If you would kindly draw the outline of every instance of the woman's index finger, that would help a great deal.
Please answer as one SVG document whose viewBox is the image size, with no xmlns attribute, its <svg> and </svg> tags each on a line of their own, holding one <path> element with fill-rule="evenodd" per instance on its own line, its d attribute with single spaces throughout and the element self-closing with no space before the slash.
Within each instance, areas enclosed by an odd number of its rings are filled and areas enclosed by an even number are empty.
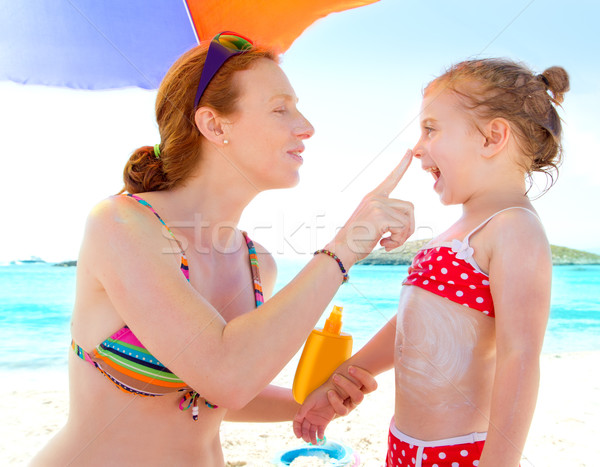
<svg viewBox="0 0 600 467">
<path fill-rule="evenodd" d="M 387 197 L 395 188 L 407 170 L 411 163 L 413 154 L 409 148 L 400 162 L 392 171 L 372 192 L 374 194 Z"/>
</svg>

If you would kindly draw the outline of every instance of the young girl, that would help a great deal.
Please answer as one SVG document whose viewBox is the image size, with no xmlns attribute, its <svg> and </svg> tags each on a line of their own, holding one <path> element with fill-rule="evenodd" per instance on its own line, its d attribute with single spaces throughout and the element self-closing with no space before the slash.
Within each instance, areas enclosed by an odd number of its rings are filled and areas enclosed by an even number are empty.
<svg viewBox="0 0 600 467">
<path fill-rule="evenodd" d="M 413 152 L 434 179 L 434 188 L 443 204 L 463 204 L 462 216 L 416 255 L 404 281 L 397 315 L 362 349 L 336 371 L 340 372 L 351 364 L 376 374 L 395 366 L 396 378 L 395 414 L 390 426 L 387 466 L 518 466 L 535 407 L 539 381 L 539 359 L 549 312 L 552 269 L 550 248 L 541 223 L 527 196 L 527 178 L 534 170 L 551 174 L 561 160 L 561 124 L 556 110 L 569 86 L 568 75 L 561 67 L 552 67 L 537 76 L 522 65 L 507 60 L 485 59 L 459 63 L 426 87 L 421 110 L 421 136 Z M 315 442 L 333 414 L 326 401 L 332 380 L 310 396 L 293 421 L 296 435 Z"/>
</svg>

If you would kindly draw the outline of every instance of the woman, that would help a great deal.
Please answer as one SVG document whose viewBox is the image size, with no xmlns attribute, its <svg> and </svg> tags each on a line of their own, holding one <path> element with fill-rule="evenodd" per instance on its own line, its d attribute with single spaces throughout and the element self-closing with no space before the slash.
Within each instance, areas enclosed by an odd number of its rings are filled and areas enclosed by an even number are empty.
<svg viewBox="0 0 600 467">
<path fill-rule="evenodd" d="M 73 352 L 69 355 L 70 405 L 68 423 L 34 459 L 33 465 L 185 465 L 222 466 L 224 461 L 219 438 L 219 426 L 223 419 L 264 421 L 291 420 L 298 408 L 287 389 L 266 386 L 296 353 L 355 262 L 368 254 L 385 232 L 392 233 L 380 243 L 390 250 L 403 243 L 413 230 L 412 205 L 387 197 L 410 162 L 410 156 L 373 192 L 366 196 L 346 225 L 321 253 L 316 255 L 289 285 L 270 299 L 277 271 L 272 257 L 236 227 L 243 209 L 262 190 L 295 186 L 302 161 L 303 141 L 313 135 L 313 128 L 296 107 L 297 97 L 273 54 L 232 33 L 222 33 L 210 43 L 187 52 L 173 65 L 159 88 L 156 109 L 161 145 L 140 148 L 132 154 L 124 173 L 126 195 L 110 197 L 97 205 L 89 215 L 78 264 L 76 298 L 72 321 Z M 348 399 L 332 396 L 341 414 L 361 397 L 361 389 L 344 379 L 339 391 Z M 374 380 L 356 368 L 354 374 L 369 392 Z"/>
</svg>

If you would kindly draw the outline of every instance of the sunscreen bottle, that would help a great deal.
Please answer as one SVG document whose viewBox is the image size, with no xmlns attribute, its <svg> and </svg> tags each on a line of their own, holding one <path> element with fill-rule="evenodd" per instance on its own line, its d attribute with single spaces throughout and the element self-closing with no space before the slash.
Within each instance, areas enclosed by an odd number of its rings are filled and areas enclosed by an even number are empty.
<svg viewBox="0 0 600 467">
<path fill-rule="evenodd" d="M 306 397 L 315 389 L 327 381 L 336 368 L 352 355 L 352 335 L 341 333 L 342 321 L 342 307 L 335 305 L 322 330 L 314 329 L 309 336 L 306 342 L 296 371 L 292 389 L 294 398 L 299 403 L 303 403 Z"/>
</svg>

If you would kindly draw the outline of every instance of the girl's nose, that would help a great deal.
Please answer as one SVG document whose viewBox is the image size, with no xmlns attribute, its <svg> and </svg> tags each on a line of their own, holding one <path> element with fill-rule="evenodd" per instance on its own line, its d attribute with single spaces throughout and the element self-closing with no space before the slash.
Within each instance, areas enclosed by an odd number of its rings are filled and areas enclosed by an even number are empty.
<svg viewBox="0 0 600 467">
<path fill-rule="evenodd" d="M 420 159 L 423 155 L 423 151 L 422 148 L 418 142 L 417 144 L 413 149 L 413 157 Z"/>
</svg>

